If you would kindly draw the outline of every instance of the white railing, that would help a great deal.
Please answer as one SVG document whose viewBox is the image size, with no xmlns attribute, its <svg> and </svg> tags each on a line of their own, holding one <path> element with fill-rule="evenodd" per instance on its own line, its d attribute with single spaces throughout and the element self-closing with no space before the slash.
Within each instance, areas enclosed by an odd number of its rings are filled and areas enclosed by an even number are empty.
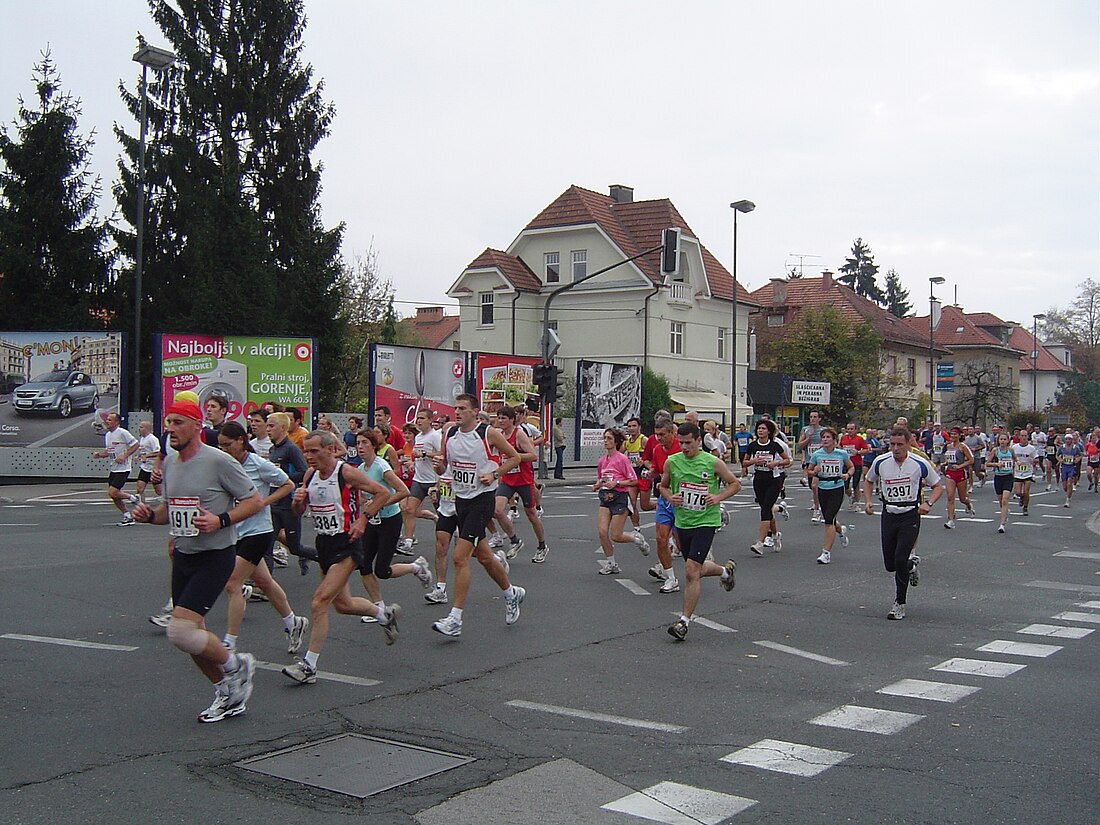
<svg viewBox="0 0 1100 825">
<path fill-rule="evenodd" d="M 693 290 L 691 284 L 683 282 L 674 281 L 670 284 L 667 298 L 669 303 L 682 304 L 689 305 L 693 304 L 694 298 Z"/>
</svg>

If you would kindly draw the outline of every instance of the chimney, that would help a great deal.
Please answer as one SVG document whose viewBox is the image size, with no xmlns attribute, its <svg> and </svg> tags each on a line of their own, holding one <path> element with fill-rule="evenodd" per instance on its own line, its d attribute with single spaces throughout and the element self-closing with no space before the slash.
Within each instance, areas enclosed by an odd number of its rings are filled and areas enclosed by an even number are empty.
<svg viewBox="0 0 1100 825">
<path fill-rule="evenodd" d="M 788 297 L 788 285 L 786 279 L 780 278 L 771 278 L 771 282 L 773 286 L 773 293 L 772 304 L 775 306 L 781 306 L 786 305 Z"/>
<path fill-rule="evenodd" d="M 625 185 L 614 184 L 610 186 L 610 196 L 616 203 L 633 203 L 633 188 Z"/>
<path fill-rule="evenodd" d="M 828 270 L 822 270 L 822 283 L 823 289 L 831 289 L 833 282 L 833 272 Z"/>
<path fill-rule="evenodd" d="M 416 313 L 416 323 L 432 323 L 441 321 L 444 315 L 444 309 L 440 306 L 431 306 L 427 307 L 418 307 Z"/>
</svg>

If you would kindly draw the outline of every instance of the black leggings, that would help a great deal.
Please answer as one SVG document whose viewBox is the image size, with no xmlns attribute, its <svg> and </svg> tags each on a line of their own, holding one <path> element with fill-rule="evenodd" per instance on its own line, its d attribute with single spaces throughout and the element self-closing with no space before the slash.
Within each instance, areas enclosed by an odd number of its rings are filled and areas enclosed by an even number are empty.
<svg viewBox="0 0 1100 825">
<path fill-rule="evenodd" d="M 837 516 L 842 506 L 844 498 L 844 488 L 840 487 L 829 489 L 822 489 L 819 485 L 818 490 L 818 496 L 825 525 L 832 524 L 836 525 Z"/>
<path fill-rule="evenodd" d="M 400 513 L 382 519 L 380 524 L 368 524 L 363 537 L 364 556 L 362 564 L 359 569 L 361 575 L 368 575 L 372 573 L 380 580 L 391 578 L 391 566 L 402 528 L 402 518 Z"/>
<path fill-rule="evenodd" d="M 900 514 L 891 513 L 883 510 L 881 527 L 881 540 L 885 569 L 895 574 L 896 600 L 898 604 L 905 604 L 910 572 L 913 566 L 910 560 L 910 554 L 918 538 L 920 526 L 920 514 L 915 508 L 908 512 Z"/>
<path fill-rule="evenodd" d="M 753 486 L 756 500 L 760 507 L 760 521 L 764 522 L 771 521 L 773 517 L 773 509 L 780 493 L 784 477 L 774 477 L 769 470 L 759 470 L 754 473 Z"/>
</svg>

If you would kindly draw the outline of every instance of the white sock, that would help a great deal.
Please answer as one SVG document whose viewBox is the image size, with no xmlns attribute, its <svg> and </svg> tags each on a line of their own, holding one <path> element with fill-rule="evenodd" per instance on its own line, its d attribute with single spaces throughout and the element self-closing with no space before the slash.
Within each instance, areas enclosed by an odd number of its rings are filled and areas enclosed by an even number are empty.
<svg viewBox="0 0 1100 825">
<path fill-rule="evenodd" d="M 680 616 L 680 621 L 682 621 L 686 624 L 690 624 L 691 618 L 687 616 L 683 615 Z"/>
<path fill-rule="evenodd" d="M 320 654 L 310 651 L 305 654 L 304 660 L 312 669 L 316 670 L 317 666 L 317 662 Z"/>
<path fill-rule="evenodd" d="M 510 599 L 514 598 L 515 594 L 514 587 L 510 585 L 504 592 L 505 599 Z"/>
<path fill-rule="evenodd" d="M 238 636 L 227 633 L 223 636 L 223 640 L 226 646 L 231 652 L 235 652 L 237 640 Z"/>
<path fill-rule="evenodd" d="M 672 567 L 662 568 L 664 574 L 667 580 L 675 580 L 675 575 L 674 571 Z"/>
<path fill-rule="evenodd" d="M 384 621 L 385 617 L 385 608 L 383 602 L 379 602 L 375 604 L 376 610 L 375 617 L 380 621 Z"/>
<path fill-rule="evenodd" d="M 283 620 L 285 630 L 288 632 L 292 631 L 296 623 L 296 616 L 292 610 L 288 616 L 282 617 L 282 622 Z"/>
<path fill-rule="evenodd" d="M 228 674 L 236 671 L 239 667 L 239 660 L 236 654 L 233 650 L 230 650 L 229 655 L 223 666 L 224 672 Z"/>
<path fill-rule="evenodd" d="M 453 607 L 450 612 L 450 616 L 459 622 L 463 621 L 462 620 L 462 614 L 463 610 L 457 607 Z"/>
<path fill-rule="evenodd" d="M 723 566 L 721 574 L 721 578 L 723 581 L 728 579 L 729 575 L 729 571 L 724 567 Z"/>
</svg>

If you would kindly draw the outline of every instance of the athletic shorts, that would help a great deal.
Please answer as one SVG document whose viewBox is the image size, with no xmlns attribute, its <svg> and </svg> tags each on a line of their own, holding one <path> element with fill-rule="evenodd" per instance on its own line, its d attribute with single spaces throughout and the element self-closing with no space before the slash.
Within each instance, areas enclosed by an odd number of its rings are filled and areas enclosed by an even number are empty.
<svg viewBox="0 0 1100 825">
<path fill-rule="evenodd" d="M 403 519 L 399 513 L 382 519 L 376 524 L 368 522 L 362 541 L 364 555 L 358 569 L 362 576 L 373 574 L 379 579 L 388 579 L 392 576 L 391 565 L 401 533 Z"/>
<path fill-rule="evenodd" d="M 530 508 L 534 506 L 533 489 L 533 484 L 527 484 L 514 486 L 501 479 L 498 483 L 496 494 L 496 498 L 504 498 L 510 501 L 514 495 L 517 495 L 525 508 Z"/>
<path fill-rule="evenodd" d="M 1077 478 L 1078 473 L 1075 465 L 1062 465 L 1060 469 L 1060 477 L 1062 481 L 1064 481 Z"/>
<path fill-rule="evenodd" d="M 363 550 L 361 540 L 351 541 L 347 533 L 341 533 L 333 536 L 321 534 L 316 535 L 316 548 L 318 556 L 318 561 L 322 574 L 326 574 L 331 567 L 347 558 L 353 558 L 355 567 L 360 567 L 363 559 Z"/>
<path fill-rule="evenodd" d="M 844 487 L 839 487 L 828 489 L 824 489 L 819 486 L 818 491 L 819 502 L 821 506 L 821 510 L 825 525 L 836 523 L 836 518 L 842 506 L 844 498 Z"/>
<path fill-rule="evenodd" d="M 616 516 L 624 514 L 628 512 L 629 502 L 629 494 L 625 491 L 614 489 L 602 489 L 597 492 L 599 498 L 600 506 L 609 509 L 612 516 Z"/>
<path fill-rule="evenodd" d="M 1033 480 L 1033 476 L 1029 476 L 1025 477 L 1014 477 L 1014 484 L 1023 484 L 1025 483 L 1030 484 Z"/>
<path fill-rule="evenodd" d="M 439 515 L 436 525 L 436 532 L 446 534 L 449 538 L 454 535 L 458 527 L 457 517 L 454 515 Z"/>
<path fill-rule="evenodd" d="M 409 498 L 413 498 L 423 500 L 429 498 L 429 491 L 435 485 L 427 483 L 413 480 L 409 485 Z"/>
<path fill-rule="evenodd" d="M 465 540 L 475 545 L 483 539 L 488 525 L 494 516 L 496 491 L 490 490 L 471 498 L 456 498 L 455 502 L 456 510 L 457 533 L 459 540 Z"/>
<path fill-rule="evenodd" d="M 659 497 L 657 501 L 656 516 L 655 520 L 656 524 L 663 525 L 674 526 L 675 523 L 673 506 L 666 501 L 663 497 Z"/>
<path fill-rule="evenodd" d="M 994 487 L 995 493 L 999 496 L 1004 493 L 1011 491 L 1014 480 L 1012 476 L 1005 474 L 994 475 Z"/>
<path fill-rule="evenodd" d="M 129 477 L 129 472 L 110 472 L 108 479 L 108 484 L 110 488 L 122 490 L 127 482 Z"/>
<path fill-rule="evenodd" d="M 174 552 L 171 557 L 172 565 L 172 594 L 173 604 L 204 616 L 208 613 L 224 589 L 235 567 L 235 556 L 234 546 L 195 553 Z"/>
<path fill-rule="evenodd" d="M 639 472 L 638 479 L 638 489 L 640 492 L 645 491 L 651 491 L 653 488 L 653 483 L 651 479 L 643 476 Z"/>
<path fill-rule="evenodd" d="M 275 539 L 274 531 L 239 538 L 236 547 L 236 555 L 254 565 L 258 565 L 267 554 L 272 551 Z"/>
<path fill-rule="evenodd" d="M 148 470 L 140 469 L 137 477 L 137 481 L 146 483 L 147 484 L 151 482 L 152 476 L 152 471 Z"/>
<path fill-rule="evenodd" d="M 685 529 L 681 528 L 677 530 L 677 542 L 684 559 L 694 561 L 700 564 L 704 563 L 710 551 L 717 527 L 698 527 Z"/>
<path fill-rule="evenodd" d="M 960 484 L 964 482 L 966 474 L 966 470 L 956 469 L 944 470 L 943 472 L 945 476 L 957 484 Z"/>
</svg>

